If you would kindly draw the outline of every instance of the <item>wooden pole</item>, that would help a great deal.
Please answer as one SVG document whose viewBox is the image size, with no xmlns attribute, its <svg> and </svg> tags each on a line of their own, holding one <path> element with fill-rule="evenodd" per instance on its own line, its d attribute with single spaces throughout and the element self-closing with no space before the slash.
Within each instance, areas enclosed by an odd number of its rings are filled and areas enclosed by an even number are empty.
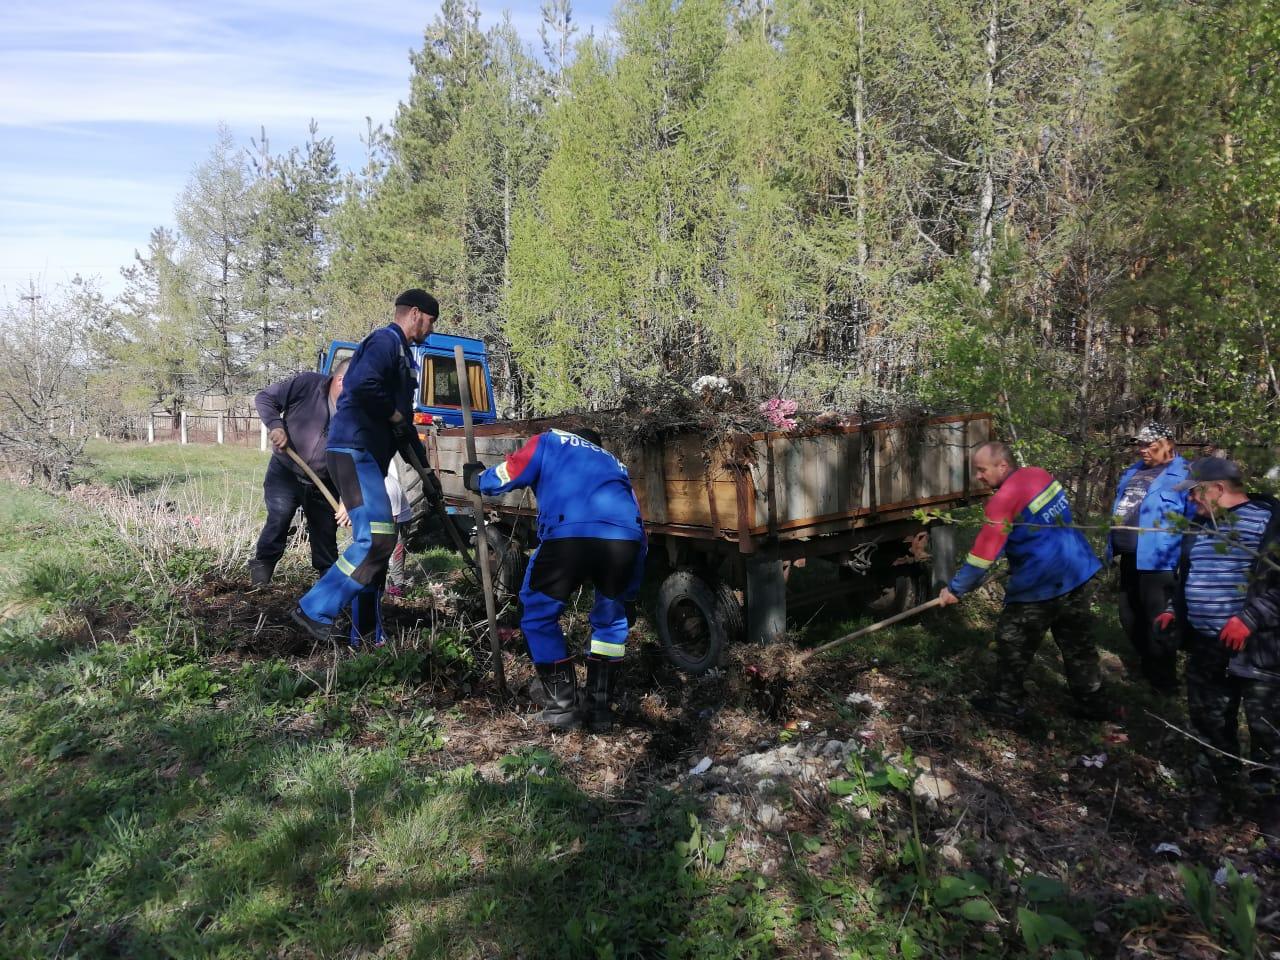
<svg viewBox="0 0 1280 960">
<path fill-rule="evenodd" d="M 488 545 L 485 533 L 484 510 L 481 496 L 473 491 L 470 495 L 475 523 L 478 557 L 494 662 L 494 677 L 500 696 L 507 696 L 500 640 L 497 632 L 496 607 L 488 558 Z M 476 461 L 477 457 L 470 392 L 463 347 L 458 344 L 455 348 L 455 361 L 458 380 L 468 461 Z"/>
<path fill-rule="evenodd" d="M 179 417 L 180 423 L 180 444 L 188 444 L 187 421 L 187 416 L 185 411 L 180 411 Z"/>
<path fill-rule="evenodd" d="M 285 452 L 304 472 L 311 481 L 320 491 L 333 509 L 336 514 L 339 509 L 339 503 L 318 476 L 300 455 L 291 447 L 286 447 Z"/>
<path fill-rule="evenodd" d="M 219 411 L 216 428 L 216 441 L 219 445 L 224 443 L 225 427 L 225 414 Z"/>
<path fill-rule="evenodd" d="M 796 664 L 802 663 L 815 655 L 829 650 L 835 647 L 878 631 L 892 625 L 915 616 L 940 605 L 940 598 L 936 597 L 928 601 L 842 637 L 804 652 L 796 657 Z"/>
</svg>

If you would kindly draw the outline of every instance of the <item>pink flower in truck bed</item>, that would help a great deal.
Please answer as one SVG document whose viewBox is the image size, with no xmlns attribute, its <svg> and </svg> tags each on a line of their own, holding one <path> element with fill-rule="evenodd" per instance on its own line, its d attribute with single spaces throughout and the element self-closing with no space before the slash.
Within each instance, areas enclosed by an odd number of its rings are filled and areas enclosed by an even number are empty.
<svg viewBox="0 0 1280 960">
<path fill-rule="evenodd" d="M 791 430 L 798 424 L 793 417 L 798 408 L 797 401 L 774 397 L 760 405 L 759 410 L 772 425 L 781 430 Z"/>
</svg>

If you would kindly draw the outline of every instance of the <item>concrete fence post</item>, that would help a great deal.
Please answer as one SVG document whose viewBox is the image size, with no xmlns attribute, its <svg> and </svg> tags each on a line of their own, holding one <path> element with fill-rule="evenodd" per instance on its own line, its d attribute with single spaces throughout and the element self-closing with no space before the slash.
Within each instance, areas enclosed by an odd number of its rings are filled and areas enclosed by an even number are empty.
<svg viewBox="0 0 1280 960">
<path fill-rule="evenodd" d="M 219 445 L 224 443 L 224 428 L 225 414 L 219 411 L 218 415 L 216 433 L 216 441 Z"/>
<path fill-rule="evenodd" d="M 154 423 L 154 414 L 148 414 L 147 429 L 147 442 L 150 444 L 154 444 L 155 440 Z"/>
<path fill-rule="evenodd" d="M 268 431 L 264 422 L 260 426 L 260 451 L 265 452 L 268 447 Z"/>
<path fill-rule="evenodd" d="M 187 416 L 185 411 L 180 411 L 179 415 L 180 427 L 180 444 L 188 444 Z"/>
</svg>

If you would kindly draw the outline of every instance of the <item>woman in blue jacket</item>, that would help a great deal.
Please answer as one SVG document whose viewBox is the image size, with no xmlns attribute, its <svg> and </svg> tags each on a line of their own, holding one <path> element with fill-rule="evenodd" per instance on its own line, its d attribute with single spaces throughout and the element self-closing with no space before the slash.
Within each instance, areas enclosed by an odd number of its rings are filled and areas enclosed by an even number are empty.
<svg viewBox="0 0 1280 960">
<path fill-rule="evenodd" d="M 1176 452 L 1173 430 L 1154 420 L 1143 427 L 1134 440 L 1141 459 L 1128 468 L 1120 479 L 1112 513 L 1116 527 L 1136 527 L 1140 530 L 1113 529 L 1108 542 L 1108 560 L 1119 564 L 1120 576 L 1119 614 L 1122 626 L 1139 658 L 1144 676 L 1155 689 L 1166 694 L 1177 692 L 1176 636 L 1152 631 L 1152 621 L 1168 606 L 1174 590 L 1182 531 L 1175 518 L 1193 516 L 1195 508 L 1186 492 L 1175 488 L 1188 477 L 1189 463 Z"/>
</svg>

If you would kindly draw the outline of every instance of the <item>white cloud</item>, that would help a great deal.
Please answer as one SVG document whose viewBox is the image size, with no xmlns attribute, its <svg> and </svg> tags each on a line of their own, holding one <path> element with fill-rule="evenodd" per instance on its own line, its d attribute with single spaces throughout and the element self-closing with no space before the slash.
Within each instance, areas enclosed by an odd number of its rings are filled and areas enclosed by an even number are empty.
<svg viewBox="0 0 1280 960">
<path fill-rule="evenodd" d="M 275 147 L 302 139 L 310 119 L 338 143 L 339 156 L 356 155 L 367 116 L 376 124 L 389 122 L 408 90 L 410 50 L 422 48 L 424 30 L 440 10 L 437 2 L 418 4 L 394 0 L 369 0 L 361 4 L 313 0 L 55 0 L 56 10 L 45 0 L 7 0 L 0 40 L 0 136 L 7 146 L 0 158 L 0 301 L 32 275 L 59 284 L 77 273 L 101 275 L 108 292 L 119 291 L 118 271 L 146 241 L 151 226 L 171 221 L 174 200 L 190 173 L 194 157 L 207 152 L 222 121 L 242 137 L 265 126 Z M 536 50 L 540 0 L 521 0 L 510 19 L 525 43 Z M 605 34 L 604 0 L 593 0 L 594 10 L 575 18 L 581 33 Z M 481 28 L 498 24 L 504 15 L 500 3 L 481 6 Z"/>
</svg>

